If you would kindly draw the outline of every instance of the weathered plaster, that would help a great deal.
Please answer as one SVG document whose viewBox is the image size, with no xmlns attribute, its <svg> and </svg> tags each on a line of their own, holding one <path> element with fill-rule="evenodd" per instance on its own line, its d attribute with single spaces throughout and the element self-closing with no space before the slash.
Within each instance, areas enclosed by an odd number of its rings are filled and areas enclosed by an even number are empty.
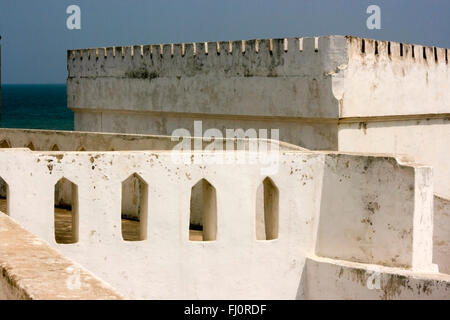
<svg viewBox="0 0 450 320">
<path fill-rule="evenodd" d="M 307 299 L 372 300 L 425 300 L 450 299 L 450 276 L 445 274 L 431 273 L 420 273 L 398 268 L 387 267 L 376 265 L 358 263 L 340 260 L 336 260 L 314 256 L 311 256 L 306 259 L 306 283 L 303 289 Z"/>
</svg>

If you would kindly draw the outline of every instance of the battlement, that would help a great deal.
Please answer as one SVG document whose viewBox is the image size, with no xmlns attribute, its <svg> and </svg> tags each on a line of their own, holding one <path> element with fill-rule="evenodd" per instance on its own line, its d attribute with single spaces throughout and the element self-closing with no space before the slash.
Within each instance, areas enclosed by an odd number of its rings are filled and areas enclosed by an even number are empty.
<svg viewBox="0 0 450 320">
<path fill-rule="evenodd" d="M 249 117 L 289 119 L 310 119 L 317 121 L 365 116 L 372 117 L 399 115 L 449 114 L 450 109 L 448 49 L 344 36 L 323 36 L 323 37 L 247 40 L 238 41 L 127 46 L 73 50 L 68 51 L 68 106 L 77 113 L 90 112 L 159 112 L 177 114 L 196 114 L 215 117 L 239 117 L 245 120 Z M 76 118 L 76 130 L 87 130 L 79 126 Z M 392 101 L 396 101 L 397 107 L 393 110 Z"/>
<path fill-rule="evenodd" d="M 272 76 L 295 75 L 299 73 L 312 72 L 307 67 L 297 63 L 297 68 L 292 69 L 297 59 L 309 58 L 318 60 L 323 53 L 329 49 L 334 38 L 325 37 L 303 38 L 263 39 L 232 41 L 190 43 L 124 46 L 73 50 L 68 50 L 68 61 L 69 77 L 80 77 L 97 76 L 102 77 L 117 76 L 121 71 L 125 71 L 124 77 L 143 79 L 153 79 L 159 77 L 175 77 L 181 74 L 194 76 L 200 73 L 208 73 L 213 72 L 224 73 L 230 76 Z M 100 71 L 94 68 L 96 64 L 105 65 Z M 260 59 L 258 64 L 253 63 L 254 59 Z M 106 63 L 110 59 L 117 63 Z"/>
<path fill-rule="evenodd" d="M 120 58 L 128 66 L 129 61 L 136 59 L 137 64 L 142 60 L 150 59 L 153 64 L 145 66 L 152 67 L 153 71 L 145 69 L 130 71 L 128 76 L 138 78 L 156 78 L 161 71 L 169 72 L 163 76 L 176 76 L 197 59 L 205 58 L 206 64 L 213 64 L 218 68 L 214 71 L 221 72 L 220 67 L 226 68 L 231 63 L 236 64 L 249 62 L 252 57 L 259 56 L 263 59 L 271 56 L 273 60 L 266 64 L 262 63 L 258 65 L 251 64 L 252 70 L 247 68 L 230 70 L 232 75 L 251 77 L 258 76 L 296 75 L 300 70 L 296 68 L 283 68 L 280 73 L 275 72 L 273 66 L 279 64 L 281 59 L 288 59 L 294 56 L 301 58 L 311 57 L 319 58 L 324 55 L 319 52 L 324 51 L 328 54 L 330 47 L 330 36 L 319 37 L 264 39 L 213 42 L 157 44 L 122 46 L 68 50 L 68 59 L 69 77 L 79 76 L 77 77 L 92 76 L 92 70 L 84 61 L 88 60 L 97 63 L 105 62 L 109 58 L 115 59 Z M 448 49 L 404 43 L 345 36 L 349 46 L 352 58 L 358 55 L 368 58 L 370 55 L 378 59 L 406 59 L 410 61 L 420 62 L 448 64 Z M 95 76 L 115 76 L 114 72 L 106 65 L 102 73 L 96 73 Z M 294 65 L 295 61 L 284 61 Z M 179 56 L 185 59 L 182 61 L 178 60 Z M 82 66 L 86 67 L 81 70 L 76 69 Z M 234 59 L 225 58 L 230 56 Z M 175 63 L 177 68 L 173 68 Z M 113 66 L 115 71 L 117 66 Z M 202 71 L 200 67 L 197 71 Z"/>
<path fill-rule="evenodd" d="M 374 56 L 379 59 L 392 59 L 390 60 L 404 59 L 409 61 L 422 62 L 426 62 L 430 65 L 434 63 L 439 64 L 444 64 L 448 65 L 448 53 L 449 49 L 432 46 L 426 46 L 414 44 L 410 44 L 399 42 L 383 41 L 371 39 L 352 37 L 347 37 L 351 50 L 351 58 L 358 56 L 358 55 L 367 58 Z"/>
</svg>

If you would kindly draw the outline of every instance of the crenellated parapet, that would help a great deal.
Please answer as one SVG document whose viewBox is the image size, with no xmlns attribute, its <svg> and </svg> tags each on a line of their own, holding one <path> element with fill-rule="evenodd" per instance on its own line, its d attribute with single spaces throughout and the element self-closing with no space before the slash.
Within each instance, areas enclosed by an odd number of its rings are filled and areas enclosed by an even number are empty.
<svg viewBox="0 0 450 320">
<path fill-rule="evenodd" d="M 450 69 L 448 61 L 448 53 L 449 49 L 394 42 L 348 37 L 348 49 L 349 61 L 345 73 L 345 82 L 334 85 L 338 90 L 343 101 L 340 113 L 340 118 L 371 117 L 394 117 L 394 119 L 412 119 L 419 120 L 433 118 L 449 119 L 450 113 Z"/>
<path fill-rule="evenodd" d="M 430 66 L 434 64 L 443 64 L 448 65 L 448 53 L 449 49 L 430 46 L 426 46 L 414 44 L 409 44 L 400 42 L 384 41 L 379 40 L 354 37 L 346 37 L 349 41 L 350 51 L 350 57 L 353 58 L 359 56 L 364 59 L 389 60 L 402 60 L 412 62 L 421 62 L 426 63 Z"/>
<path fill-rule="evenodd" d="M 329 48 L 332 37 L 310 37 L 306 38 L 263 39 L 232 41 L 168 44 L 123 46 L 87 49 L 68 50 L 68 61 L 69 77 L 84 77 L 97 76 L 101 77 L 116 76 L 122 76 L 131 78 L 152 79 L 159 77 L 196 76 L 200 74 L 213 73 L 247 77 L 258 76 L 267 76 L 271 77 L 303 74 L 315 71 L 309 67 L 312 67 L 299 62 L 310 61 L 320 61 Z"/>
<path fill-rule="evenodd" d="M 285 76 L 314 71 L 304 65 L 305 59 L 317 60 L 330 53 L 330 37 L 301 37 L 295 38 L 260 39 L 233 41 L 210 42 L 119 46 L 70 50 L 68 52 L 68 61 L 69 77 L 110 76 L 117 76 L 119 70 L 126 70 L 124 76 L 132 78 L 155 78 L 159 76 L 178 76 L 186 71 L 188 76 L 190 67 L 198 66 L 196 70 L 191 70 L 193 75 L 207 71 L 223 72 L 230 75 L 250 77 L 255 76 Z M 379 60 L 388 59 L 392 60 L 401 59 L 417 62 L 448 64 L 448 49 L 442 48 L 346 36 L 350 48 L 351 58 L 359 55 L 366 59 L 372 58 Z M 133 66 L 139 69 L 130 71 Z M 103 67 L 97 70 L 96 65 Z M 256 64 L 253 59 L 259 59 Z M 207 67 L 216 67 L 213 70 Z"/>
<path fill-rule="evenodd" d="M 105 112 L 161 112 L 231 116 L 286 117 L 337 117 L 337 102 L 331 94 L 331 83 L 329 74 L 348 61 L 344 49 L 346 41 L 346 37 L 322 37 L 251 40 L 179 44 L 170 44 L 118 47 L 68 51 L 68 103 L 70 108 L 77 112 L 101 110 Z M 157 132 L 162 135 L 170 132 Z"/>
</svg>

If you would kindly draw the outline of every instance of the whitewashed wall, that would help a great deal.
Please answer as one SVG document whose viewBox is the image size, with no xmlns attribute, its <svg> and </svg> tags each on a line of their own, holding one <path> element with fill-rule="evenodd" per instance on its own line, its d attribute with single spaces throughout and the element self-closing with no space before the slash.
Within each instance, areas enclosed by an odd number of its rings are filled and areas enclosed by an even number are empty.
<svg viewBox="0 0 450 320">
<path fill-rule="evenodd" d="M 96 133 L 90 132 L 24 129 L 14 129 L 0 128 L 0 148 L 19 148 L 33 145 L 34 150 L 45 151 L 103 151 L 142 150 L 171 150 L 180 142 L 170 136 L 159 136 L 149 135 L 127 134 Z M 125 183 L 125 197 L 123 201 L 122 211 L 125 216 L 132 218 L 137 218 L 137 211 L 138 211 L 136 199 L 133 195 L 136 192 L 137 180 L 133 178 Z M 60 205 L 71 205 L 71 190 L 65 182 L 62 189 L 58 187 L 57 197 L 55 197 L 55 204 Z M 248 150 L 250 140 L 238 138 L 230 139 L 216 139 L 221 141 L 224 150 L 231 140 L 237 150 Z M 281 150 L 304 150 L 306 149 L 280 141 L 276 141 L 276 146 Z M 184 137 L 184 139 L 189 142 L 192 148 L 197 144 L 201 144 L 204 149 L 209 143 L 199 138 Z M 0 197 L 4 197 L 6 192 L 4 184 L 0 180 Z M 266 141 L 270 144 L 270 140 L 258 139 L 258 143 Z"/>
<path fill-rule="evenodd" d="M 10 215 L 23 226 L 118 289 L 125 296 L 135 298 L 234 298 L 238 299 L 253 298 L 302 298 L 302 277 L 306 256 L 315 252 L 317 229 L 323 230 L 328 218 L 338 212 L 347 228 L 342 230 L 344 238 L 321 238 L 321 248 L 337 243 L 344 247 L 354 244 L 345 240 L 346 235 L 353 230 L 360 233 L 365 224 L 349 219 L 349 214 L 363 216 L 367 211 L 361 199 L 377 195 L 381 198 L 388 198 L 405 185 L 409 187 L 401 191 L 402 198 L 410 208 L 418 194 L 429 194 L 429 185 L 418 183 L 429 171 L 429 167 L 402 165 L 388 157 L 377 158 L 374 162 L 379 164 L 368 170 L 366 175 L 349 170 L 342 173 L 346 183 L 333 185 L 342 198 L 341 206 L 336 208 L 323 205 L 334 195 L 329 193 L 333 179 L 337 179 L 340 172 L 326 169 L 341 160 L 335 155 L 307 152 L 284 152 L 280 154 L 278 172 L 269 175 L 279 191 L 279 236 L 276 240 L 256 241 L 255 223 L 257 188 L 267 175 L 261 174 L 262 164 L 223 164 L 175 163 L 170 152 L 129 151 L 124 152 L 31 152 L 26 149 L 1 149 L 0 154 L 0 175 L 9 185 Z M 378 211 L 380 221 L 391 219 L 396 227 L 410 226 L 414 235 L 419 235 L 425 245 L 418 244 L 415 236 L 398 239 L 395 231 L 389 230 L 386 224 L 376 224 L 376 229 L 392 240 L 388 253 L 411 265 L 431 270 L 431 251 L 432 224 L 428 223 L 432 213 L 426 205 L 427 197 L 423 206 L 402 214 L 403 203 L 398 204 L 397 211 Z M 147 239 L 139 242 L 124 242 L 121 235 L 121 182 L 134 173 L 139 174 L 148 184 L 148 212 Z M 218 228 L 216 242 L 190 242 L 188 238 L 190 190 L 203 177 L 216 188 Z M 53 208 L 54 184 L 63 176 L 78 186 L 79 206 L 79 242 L 71 245 L 57 245 L 54 239 Z M 363 167 L 367 162 L 367 156 L 346 155 L 350 168 Z M 372 241 L 371 245 L 376 252 L 387 241 Z M 220 154 L 198 153 L 194 157 L 209 159 Z M 378 255 L 364 257 L 367 263 L 378 263 Z M 415 222 L 420 215 L 428 222 L 422 226 Z M 387 179 L 377 183 L 376 178 L 381 175 Z M 363 185 L 356 197 L 351 194 Z M 250 155 L 245 152 L 238 152 L 233 155 Z M 397 266 L 385 257 L 385 263 Z"/>
</svg>

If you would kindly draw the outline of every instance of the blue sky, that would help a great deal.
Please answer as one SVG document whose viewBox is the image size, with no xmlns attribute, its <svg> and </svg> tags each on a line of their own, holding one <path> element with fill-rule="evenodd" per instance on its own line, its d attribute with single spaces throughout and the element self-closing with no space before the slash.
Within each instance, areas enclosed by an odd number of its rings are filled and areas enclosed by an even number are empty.
<svg viewBox="0 0 450 320">
<path fill-rule="evenodd" d="M 0 30 L 2 49 L 2 83 L 64 83 L 67 77 L 66 49 L 117 45 L 230 40 L 323 35 L 332 34 L 346 34 L 380 39 L 446 47 L 450 47 L 450 0 L 387 0 L 381 1 L 349 0 L 164 0 L 8 0 L 0 0 Z M 81 30 L 67 30 L 66 25 L 66 9 L 71 3 L 81 7 Z M 366 28 L 366 9 L 370 3 L 381 7 L 381 30 L 370 30 Z"/>
</svg>

